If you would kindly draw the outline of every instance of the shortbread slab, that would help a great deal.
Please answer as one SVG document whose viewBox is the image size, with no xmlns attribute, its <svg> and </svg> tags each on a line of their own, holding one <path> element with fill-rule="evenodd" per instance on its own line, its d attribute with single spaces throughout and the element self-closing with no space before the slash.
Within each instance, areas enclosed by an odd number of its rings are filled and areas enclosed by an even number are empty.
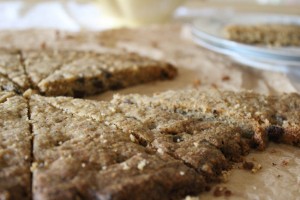
<svg viewBox="0 0 300 200">
<path fill-rule="evenodd" d="M 204 177 L 205 182 L 200 186 L 204 187 L 213 181 L 219 180 L 222 171 L 230 168 L 232 162 L 238 162 L 242 160 L 242 156 L 248 154 L 250 147 L 251 139 L 244 137 L 240 128 L 226 124 L 221 122 L 207 121 L 198 118 L 181 116 L 177 113 L 166 112 L 158 108 L 140 107 L 127 101 L 101 102 L 63 97 L 44 97 L 43 100 L 55 108 L 61 110 L 69 115 L 97 121 L 103 123 L 112 129 L 117 129 L 127 134 L 130 141 L 138 144 L 145 148 L 150 152 L 155 152 L 157 155 L 170 157 L 184 163 L 190 168 L 196 171 L 198 176 Z M 138 196 L 131 198 L 141 198 Z"/>
</svg>

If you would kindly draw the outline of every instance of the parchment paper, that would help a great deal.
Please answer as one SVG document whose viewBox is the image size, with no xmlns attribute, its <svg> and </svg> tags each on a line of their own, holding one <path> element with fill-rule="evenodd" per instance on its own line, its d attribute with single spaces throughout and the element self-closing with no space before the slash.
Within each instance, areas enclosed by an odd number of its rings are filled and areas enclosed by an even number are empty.
<svg viewBox="0 0 300 200">
<path fill-rule="evenodd" d="M 225 57 L 196 46 L 191 40 L 188 26 L 178 24 L 158 26 L 141 28 L 132 30 L 128 29 L 109 31 L 102 33 L 91 32 L 81 33 L 74 33 L 60 32 L 52 30 L 27 30 L 19 32 L 11 31 L 4 31 L 0 32 L 0 47 L 8 47 L 28 49 L 37 48 L 82 49 L 86 50 L 119 52 L 124 50 L 136 52 L 151 57 L 168 61 L 176 65 L 179 70 L 179 76 L 173 81 L 158 82 L 146 84 L 90 97 L 90 99 L 103 100 L 108 100 L 116 93 L 126 94 L 131 93 L 139 93 L 148 95 L 172 89 L 180 89 L 188 87 L 218 87 L 216 88 L 238 91 L 247 89 L 266 94 L 289 92 L 297 92 L 285 75 L 273 72 L 261 71 L 237 64 Z M 228 182 L 217 185 L 225 187 L 233 193 L 228 197 L 222 196 L 217 198 L 213 195 L 215 187 L 208 192 L 201 194 L 199 199 L 258 199 L 265 200 L 270 199 L 275 200 L 286 199 L 296 200 L 300 199 L 300 149 L 295 147 L 279 144 L 270 144 L 268 148 L 262 152 L 253 151 L 245 159 L 263 167 L 256 174 L 242 169 L 232 169 L 228 175 Z"/>
</svg>

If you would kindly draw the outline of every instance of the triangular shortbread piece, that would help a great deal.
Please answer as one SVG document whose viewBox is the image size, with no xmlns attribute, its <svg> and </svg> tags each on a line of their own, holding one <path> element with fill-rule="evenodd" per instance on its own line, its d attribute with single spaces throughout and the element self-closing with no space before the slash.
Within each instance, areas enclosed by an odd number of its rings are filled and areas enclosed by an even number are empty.
<svg viewBox="0 0 300 200">
<path fill-rule="evenodd" d="M 23 90 L 26 90 L 30 85 L 26 75 L 25 70 L 23 66 L 21 61 L 21 57 L 19 51 L 9 50 L 0 49 L 0 78 L 4 79 L 4 77 L 9 80 L 13 84 Z M 2 87 L 2 81 L 0 81 L 0 87 Z"/>
<path fill-rule="evenodd" d="M 30 199 L 31 195 L 31 175 L 30 171 L 31 155 L 31 138 L 30 127 L 28 119 L 28 108 L 27 101 L 20 96 L 16 96 L 11 92 L 0 92 L 0 163 L 0 199 Z"/>
<path fill-rule="evenodd" d="M 264 148 L 268 139 L 277 142 L 282 142 L 295 145 L 300 147 L 300 95 L 295 93 L 290 94 L 274 95 L 268 96 L 259 94 L 252 92 L 237 92 L 213 90 L 202 91 L 190 89 L 192 90 L 170 91 L 156 95 L 150 98 L 145 96 L 137 95 L 132 95 L 120 97 L 116 97 L 114 101 L 133 104 L 139 107 L 147 107 L 150 109 L 159 108 L 167 112 L 175 112 L 187 117 L 191 117 L 205 118 L 208 120 L 216 120 L 239 126 L 247 137 L 253 138 L 260 148 Z"/>
<path fill-rule="evenodd" d="M 171 64 L 153 60 L 149 58 L 142 57 L 136 54 L 128 53 L 117 54 L 107 53 L 80 52 L 72 51 L 50 51 L 31 51 L 23 52 L 23 57 L 26 70 L 34 86 L 43 94 L 50 96 L 69 96 L 80 97 L 100 93 L 107 90 L 113 90 L 151 81 L 158 80 L 171 79 L 175 77 L 177 73 L 176 69 Z"/>
<path fill-rule="evenodd" d="M 241 156 L 248 153 L 251 140 L 243 136 L 240 128 L 217 121 L 207 121 L 197 118 L 183 116 L 177 113 L 166 112 L 160 109 L 148 109 L 148 107 L 139 107 L 130 103 L 121 103 L 101 102 L 63 97 L 43 97 L 34 95 L 31 100 L 31 106 L 34 136 L 34 148 L 35 166 L 39 166 L 34 173 L 34 195 L 40 198 L 55 199 L 72 198 L 76 196 L 84 198 L 91 198 L 91 195 L 105 199 L 141 199 L 145 198 L 152 199 L 176 199 L 188 194 L 199 193 L 211 182 L 219 179 L 222 171 L 230 168 L 232 162 L 241 161 Z M 169 192 L 176 188 L 176 193 Z"/>
<path fill-rule="evenodd" d="M 33 197 L 36 199 L 74 199 L 78 198 L 85 199 L 165 199 L 183 197 L 188 194 L 196 194 L 203 190 L 206 184 L 202 175 L 197 173 L 194 169 L 187 166 L 181 161 L 174 158 L 166 154 L 159 154 L 155 149 L 140 144 L 132 138 L 131 133 L 122 131 L 118 127 L 87 117 L 78 116 L 55 107 L 47 101 L 47 97 L 43 97 L 35 95 L 30 99 L 31 114 L 31 118 L 33 126 L 34 140 L 33 186 Z M 83 101 L 86 107 L 94 102 Z M 105 105 L 104 110 L 108 108 Z"/>
</svg>

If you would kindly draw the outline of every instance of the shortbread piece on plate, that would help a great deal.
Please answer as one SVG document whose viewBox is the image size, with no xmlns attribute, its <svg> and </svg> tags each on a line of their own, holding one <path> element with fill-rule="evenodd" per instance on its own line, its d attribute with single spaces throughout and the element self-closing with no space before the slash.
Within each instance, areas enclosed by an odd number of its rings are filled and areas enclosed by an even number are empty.
<svg viewBox="0 0 300 200">
<path fill-rule="evenodd" d="M 241 25 L 235 24 L 237 25 L 230 25 L 224 28 L 225 35 L 228 39 L 243 43 L 250 44 L 258 44 L 276 46 L 300 46 L 300 25 L 294 24 L 268 24 L 246 25 Z"/>
</svg>

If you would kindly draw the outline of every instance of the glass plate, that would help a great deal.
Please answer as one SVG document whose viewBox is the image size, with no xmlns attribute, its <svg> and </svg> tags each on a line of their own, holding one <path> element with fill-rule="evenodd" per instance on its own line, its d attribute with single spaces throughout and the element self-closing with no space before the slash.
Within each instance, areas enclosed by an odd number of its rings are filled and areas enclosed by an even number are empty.
<svg viewBox="0 0 300 200">
<path fill-rule="evenodd" d="M 192 29 L 194 34 L 206 39 L 208 41 L 212 41 L 215 43 L 221 44 L 228 49 L 241 51 L 245 53 L 262 56 L 273 57 L 278 59 L 295 60 L 300 60 L 300 47 L 278 47 L 258 46 L 243 44 L 229 40 L 224 37 L 223 30 L 226 26 L 233 24 L 246 24 L 248 25 L 261 23 L 265 23 L 272 24 L 270 23 L 283 24 L 296 24 L 300 25 L 300 17 L 296 16 L 286 15 L 260 14 L 261 13 L 249 13 L 245 14 L 229 12 L 222 13 L 218 13 L 218 15 L 213 15 L 199 18 L 192 22 Z"/>
</svg>

